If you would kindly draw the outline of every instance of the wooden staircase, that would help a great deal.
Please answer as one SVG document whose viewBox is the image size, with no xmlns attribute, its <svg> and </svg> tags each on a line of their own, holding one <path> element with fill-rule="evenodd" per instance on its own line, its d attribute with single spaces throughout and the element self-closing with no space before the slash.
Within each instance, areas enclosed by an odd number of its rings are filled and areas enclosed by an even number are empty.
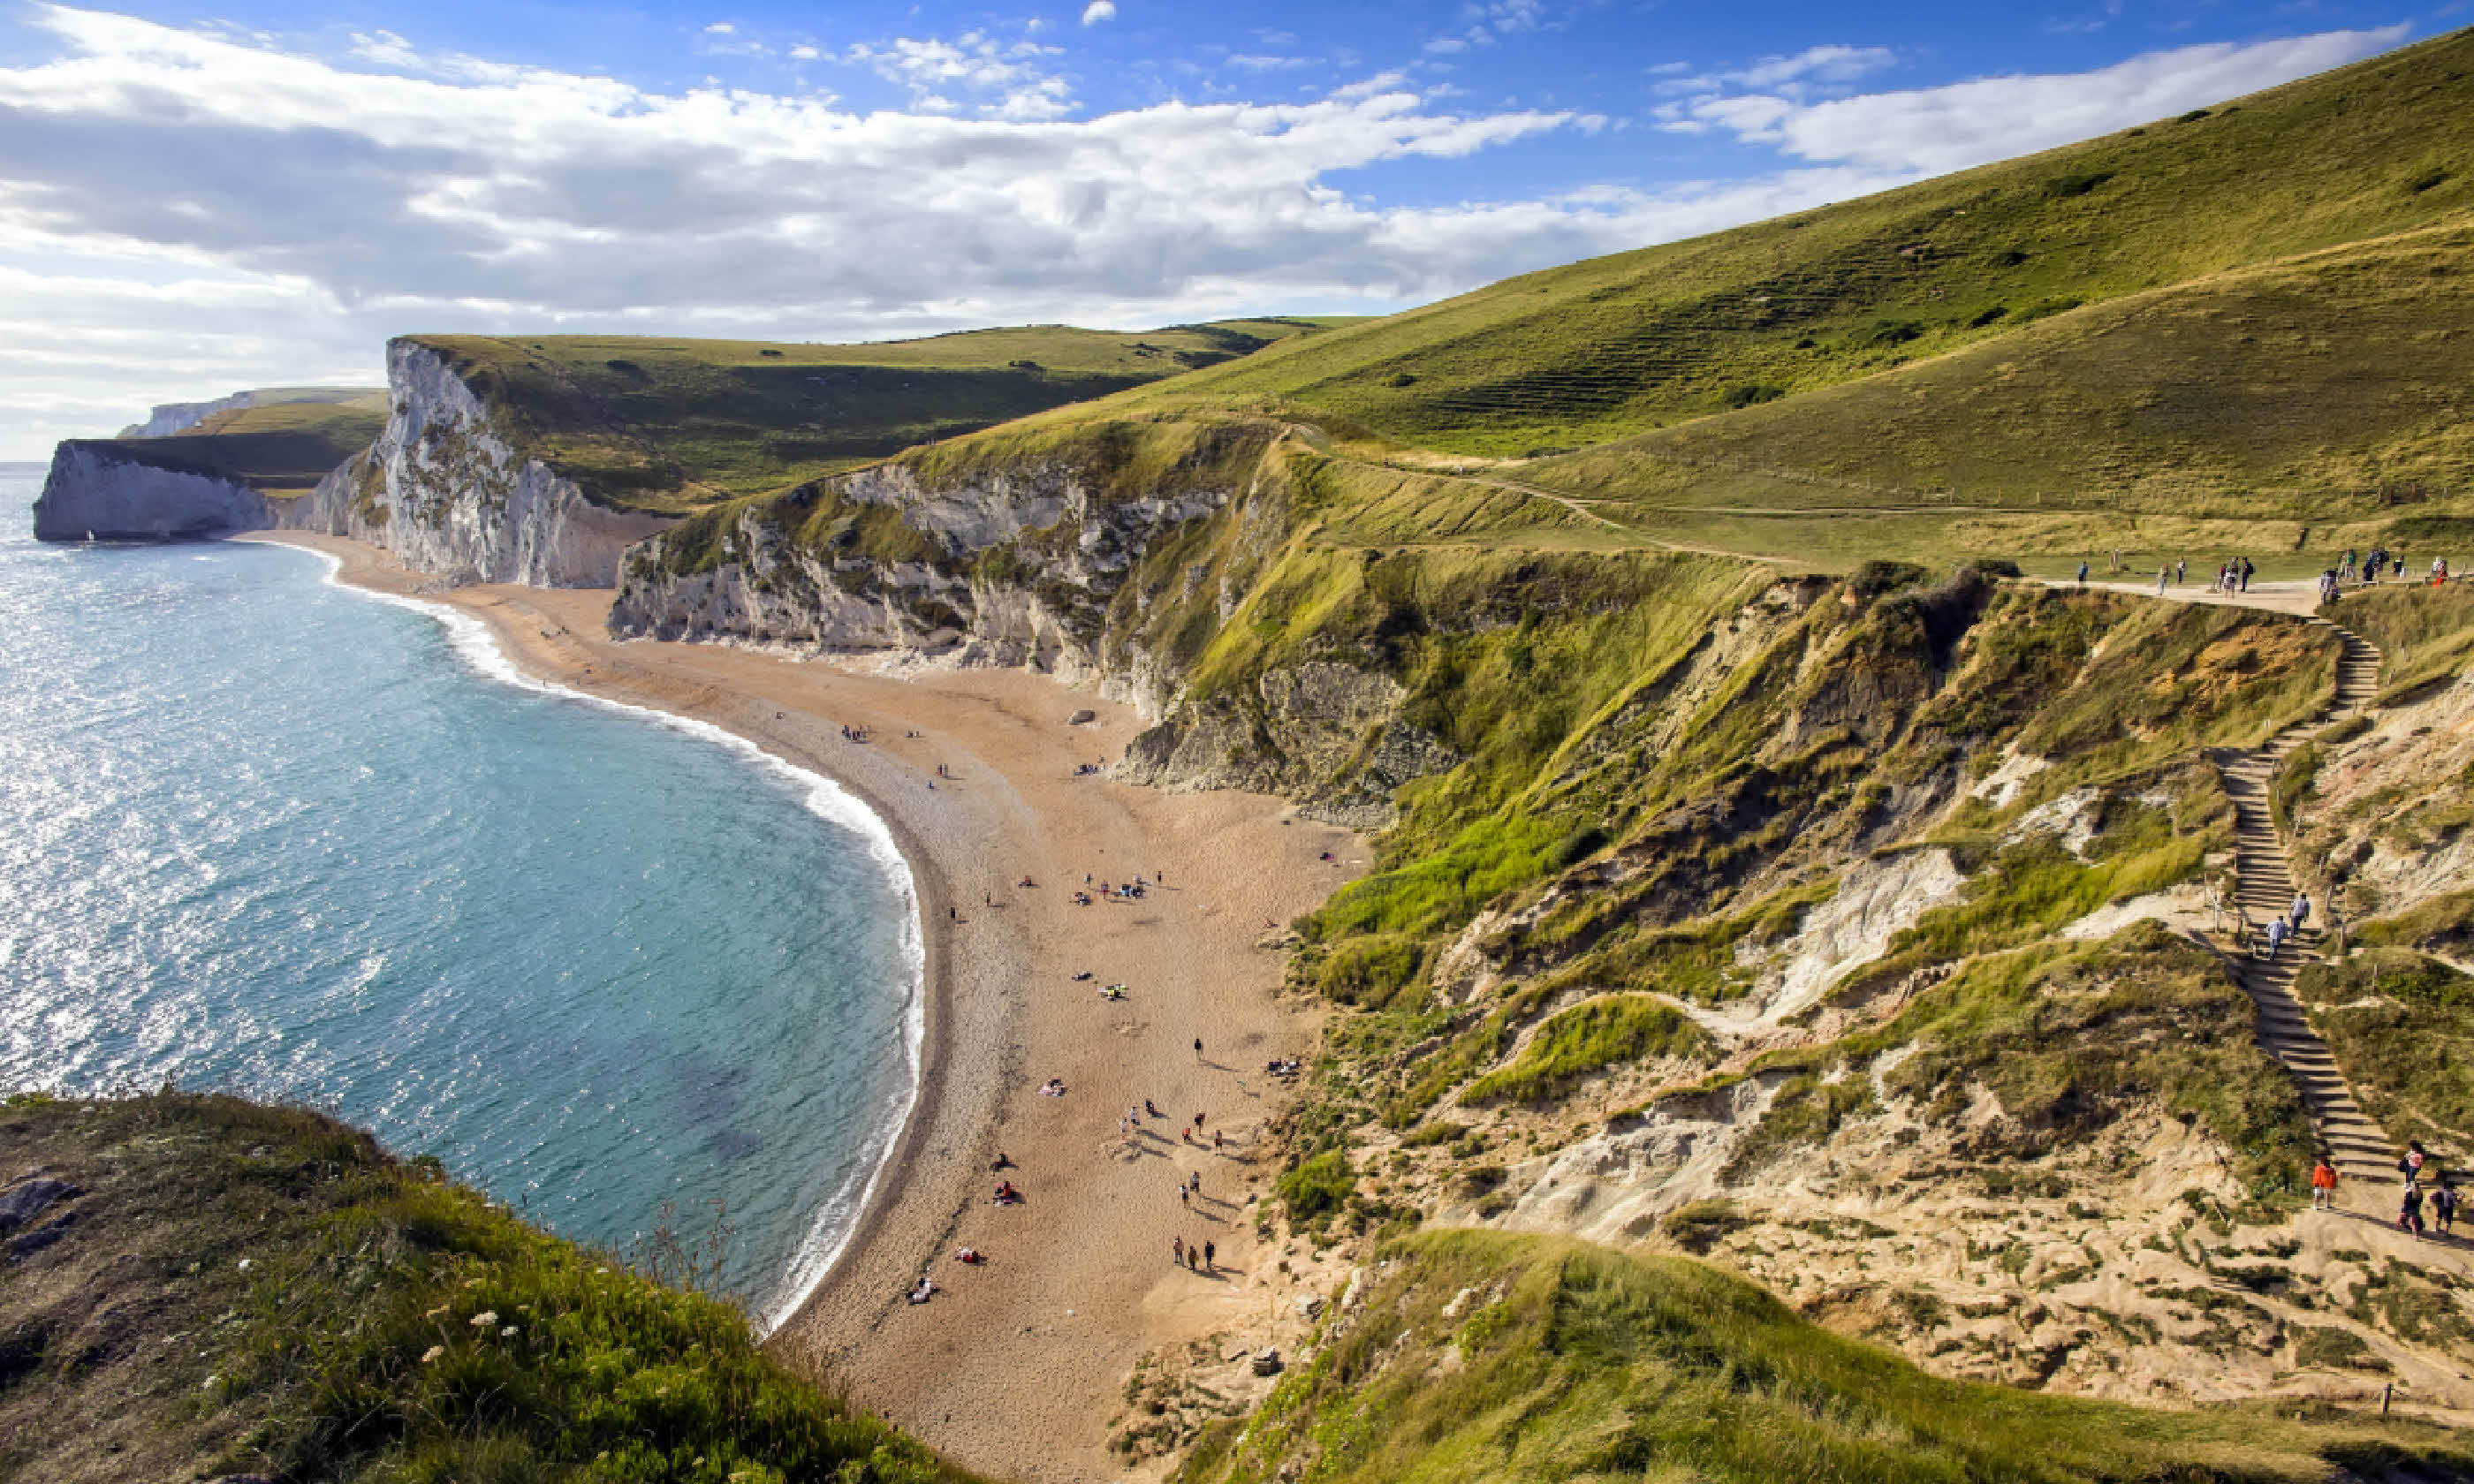
<svg viewBox="0 0 2474 1484">
<path fill-rule="evenodd" d="M 2291 1071 L 2321 1142 L 2345 1181 L 2394 1182 L 2398 1152 L 2381 1126 L 2359 1107 L 2325 1044 L 2310 1027 L 2292 987 L 2302 966 L 2316 961 L 2325 903 L 2314 899 L 2311 923 L 2288 943 L 2272 964 L 2248 952 L 2267 922 L 2288 912 L 2296 894 L 2283 840 L 2277 832 L 2269 804 L 2269 788 L 2278 764 L 2316 731 L 2341 716 L 2361 710 L 2374 692 L 2381 655 L 2373 645 L 2342 628 L 2316 617 L 2310 622 L 2334 632 L 2343 646 L 2338 668 L 2336 698 L 2332 707 L 2280 731 L 2256 750 L 2219 754 L 2217 760 L 2236 810 L 2236 861 L 2239 911 L 2246 932 L 2234 956 L 2237 979 L 2255 1003 L 2257 1041 Z"/>
</svg>

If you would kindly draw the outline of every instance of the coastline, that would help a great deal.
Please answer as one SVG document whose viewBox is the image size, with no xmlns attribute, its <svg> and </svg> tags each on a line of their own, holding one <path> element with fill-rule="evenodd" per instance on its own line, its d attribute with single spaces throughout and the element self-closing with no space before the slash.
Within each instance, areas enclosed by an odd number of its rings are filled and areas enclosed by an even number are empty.
<svg viewBox="0 0 2474 1484">
<path fill-rule="evenodd" d="M 327 555 L 341 583 L 461 613 L 484 626 L 507 665 L 523 681 L 713 728 L 842 790 L 874 816 L 911 874 L 920 964 L 913 1096 L 816 1283 L 766 1341 L 781 1356 L 909 1427 L 965 1466 L 1040 1479 L 1124 1478 L 1128 1464 L 1104 1447 L 1127 1372 L 1146 1352 L 1220 1330 L 1279 1335 L 1297 1328 L 1283 1299 L 1311 1275 L 1272 1268 L 1277 1250 L 1257 1242 L 1249 1202 L 1273 1173 L 1254 1149 L 1286 1096 L 1248 1065 L 1314 1050 L 1318 1017 L 1275 997 L 1284 955 L 1263 944 L 1266 922 L 1284 923 L 1359 872 L 1366 852 L 1346 831 L 1297 818 L 1283 800 L 1241 794 L 1166 794 L 1072 774 L 1076 763 L 1116 757 L 1142 724 L 1129 710 L 1023 671 L 926 671 L 896 680 L 740 647 L 609 640 L 602 626 L 609 590 L 447 586 L 363 543 L 283 531 L 251 536 Z M 1068 899 L 1083 872 L 1104 880 L 1166 874 L 1142 901 L 1076 908 Z M 1189 1275 L 1166 1262 L 1171 1235 L 1216 1242 L 1220 1272 Z M 1164 1137 L 1193 1109 L 1231 1141 L 1221 1151 Z M 984 1199 L 999 1150 L 1029 1202 L 996 1209 Z M 1119 1116 L 1150 1098 L 1164 1115 L 1132 1138 L 1118 1137 Z M 924 1275 L 943 1289 L 931 1304 L 906 1305 L 900 1295 Z M 1187 1206 L 1174 1185 L 1191 1167 L 1206 1175 L 1202 1198 Z M 959 1244 L 989 1254 L 979 1269 L 946 1260 Z M 1129 1001 L 1100 1002 L 1097 985 L 1131 983 Z M 841 741 L 841 725 L 868 727 L 870 743 Z M 1065 1078 L 1065 1098 L 1037 1093 L 1051 1075 Z M 1072 728 L 1065 717 L 1087 706 L 1100 720 Z"/>
</svg>

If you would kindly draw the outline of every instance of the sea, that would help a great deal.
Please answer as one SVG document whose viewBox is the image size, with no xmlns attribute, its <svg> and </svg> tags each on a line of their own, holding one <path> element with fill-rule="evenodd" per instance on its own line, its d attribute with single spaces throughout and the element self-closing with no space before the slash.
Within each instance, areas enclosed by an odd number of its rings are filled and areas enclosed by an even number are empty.
<svg viewBox="0 0 2474 1484">
<path fill-rule="evenodd" d="M 918 914 L 909 873 L 881 822 L 839 788 L 710 728 L 521 681 L 469 614 L 336 586 L 323 556 L 261 543 L 57 546 L 30 535 L 42 465 L 0 465 L 0 1089 L 87 1096 L 173 1085 L 307 1104 L 372 1129 L 398 1154 L 424 1155 L 545 1227 L 625 1257 L 642 1257 L 657 1230 L 720 1247 L 719 1281 L 764 1329 L 786 1318 L 837 1254 L 915 1095 L 922 992 Z"/>
</svg>

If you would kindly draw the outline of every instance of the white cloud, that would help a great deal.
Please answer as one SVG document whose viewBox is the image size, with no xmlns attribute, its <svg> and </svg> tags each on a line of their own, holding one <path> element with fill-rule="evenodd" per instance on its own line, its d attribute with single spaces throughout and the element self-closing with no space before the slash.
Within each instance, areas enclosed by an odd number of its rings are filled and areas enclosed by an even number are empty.
<svg viewBox="0 0 2474 1484">
<path fill-rule="evenodd" d="M 819 59 L 821 54 L 815 45 L 803 43 L 791 46 L 786 54 L 794 60 L 814 60 Z"/>
<path fill-rule="evenodd" d="M 982 98 L 974 110 L 986 117 L 1018 120 L 1054 119 L 1069 114 L 1075 108 L 1071 85 L 1064 78 L 1042 71 L 1042 60 L 1059 55 L 1058 49 L 1027 40 L 1005 43 L 976 30 L 953 40 L 899 38 L 886 43 L 854 45 L 843 60 L 867 66 L 910 90 L 912 107 L 941 113 L 963 111 L 948 94 L 958 88 Z"/>
<path fill-rule="evenodd" d="M 1113 0 L 1091 0 L 1081 12 L 1081 25 L 1088 27 L 1114 18 L 1119 12 Z"/>
<path fill-rule="evenodd" d="M 2026 79 L 1803 106 L 1768 93 L 1686 101 L 1672 121 L 1730 132 L 1783 152 L 1782 169 L 1652 192 L 1602 186 L 1537 200 L 1390 207 L 1336 187 L 1340 174 L 1404 157 L 1453 158 L 1596 124 L 1591 116 L 1546 110 L 1448 111 L 1393 73 L 1295 105 L 1175 103 L 1073 120 L 1048 53 L 982 35 L 871 47 L 857 59 L 920 98 L 910 112 L 855 112 L 828 99 L 706 86 L 663 94 L 615 80 L 421 51 L 386 32 L 355 37 L 342 60 L 90 11 L 37 10 L 61 55 L 0 69 L 0 457 L 40 457 L 57 436 L 110 431 L 149 403 L 264 384 L 373 378 L 386 335 L 413 331 L 580 330 L 850 340 L 1039 320 L 1133 326 L 1270 308 L 1406 305 L 1532 268 L 1701 232 L 1879 189 L 1946 163 L 1969 163 L 2127 121 L 2274 82 L 2386 45 L 2391 33 L 2347 34 L 2262 48 L 2193 49 L 2075 80 Z"/>
<path fill-rule="evenodd" d="M 1767 146 L 1798 159 L 1923 175 L 1946 172 L 2081 139 L 2246 93 L 2358 60 L 2397 44 L 2408 31 L 2401 25 L 2366 31 L 2342 31 L 2250 44 L 2220 43 L 2162 50 L 2086 73 L 2003 76 L 1939 86 L 1803 102 L 1786 89 L 1703 98 L 1659 110 L 1661 130 L 1689 133 L 1722 130 L 1745 143 Z M 1813 53 L 1736 73 L 1749 80 L 1768 69 L 1800 78 L 1860 62 L 1853 58 L 1794 73 L 1788 65 Z"/>
<path fill-rule="evenodd" d="M 736 34 L 737 28 L 735 24 L 727 21 L 720 21 L 709 24 L 703 28 L 705 34 L 716 36 L 729 36 Z"/>
</svg>

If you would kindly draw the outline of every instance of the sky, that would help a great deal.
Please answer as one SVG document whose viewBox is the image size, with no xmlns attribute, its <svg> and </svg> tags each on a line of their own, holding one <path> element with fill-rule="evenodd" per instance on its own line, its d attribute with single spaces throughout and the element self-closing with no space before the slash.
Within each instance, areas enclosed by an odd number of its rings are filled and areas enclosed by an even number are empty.
<svg viewBox="0 0 2474 1484">
<path fill-rule="evenodd" d="M 109 435 L 154 404 L 274 384 L 376 384 L 394 333 L 609 331 L 827 341 L 885 339 L 995 323 L 1059 323 L 1129 329 L 1248 313 L 1387 313 L 1533 269 L 1709 231 L 2119 129 L 2333 67 L 2474 21 L 2474 0 L 2411 5 L 2304 0 L 2247 7 L 2212 0 L 1933 0 L 1892 8 L 1766 0 L 1505 0 L 1423 4 L 1070 0 L 1067 4 L 683 3 L 643 8 L 508 0 L 182 2 L 113 10 L 0 0 L 0 460 L 45 459 L 60 437 Z"/>
</svg>

